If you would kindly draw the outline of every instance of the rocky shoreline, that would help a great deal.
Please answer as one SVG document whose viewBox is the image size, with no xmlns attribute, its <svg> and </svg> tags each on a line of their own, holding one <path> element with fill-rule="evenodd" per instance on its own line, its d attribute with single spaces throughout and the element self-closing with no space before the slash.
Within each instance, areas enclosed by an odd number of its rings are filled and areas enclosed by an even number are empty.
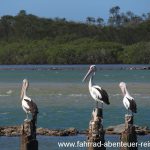
<svg viewBox="0 0 150 150">
<path fill-rule="evenodd" d="M 61 129 L 53 129 L 43 128 L 39 127 L 41 128 L 37 128 L 37 135 L 52 136 L 73 136 L 79 134 L 88 134 L 88 130 L 80 131 L 75 128 Z M 17 125 L 19 126 L 12 126 L 0 127 L 0 136 L 20 136 L 21 134 L 21 126 Z M 106 134 L 113 135 L 111 134 L 115 134 L 117 135 L 121 134 L 122 131 L 124 131 L 124 124 L 120 124 L 120 125 L 113 126 L 109 126 L 109 127 L 105 129 Z M 145 135 L 150 134 L 150 129 L 147 127 L 143 127 L 135 125 L 136 131 L 137 134 L 140 135 Z"/>
</svg>

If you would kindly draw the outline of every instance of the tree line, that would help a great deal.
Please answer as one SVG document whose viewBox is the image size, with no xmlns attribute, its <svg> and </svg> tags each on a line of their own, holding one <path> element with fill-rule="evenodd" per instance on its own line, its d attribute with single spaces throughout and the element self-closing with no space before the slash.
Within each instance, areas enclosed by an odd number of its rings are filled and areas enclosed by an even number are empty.
<svg viewBox="0 0 150 150">
<path fill-rule="evenodd" d="M 98 64 L 125 63 L 150 63 L 150 13 L 144 14 L 140 16 L 135 15 L 133 12 L 129 11 L 125 13 L 120 12 L 120 6 L 114 6 L 109 11 L 109 17 L 106 23 L 103 18 L 99 17 L 97 19 L 93 17 L 87 17 L 85 22 L 80 22 L 68 21 L 64 18 L 41 18 L 37 16 L 31 14 L 27 14 L 25 10 L 21 10 L 16 16 L 7 15 L 0 17 L 0 64 L 89 64 L 94 63 Z"/>
</svg>

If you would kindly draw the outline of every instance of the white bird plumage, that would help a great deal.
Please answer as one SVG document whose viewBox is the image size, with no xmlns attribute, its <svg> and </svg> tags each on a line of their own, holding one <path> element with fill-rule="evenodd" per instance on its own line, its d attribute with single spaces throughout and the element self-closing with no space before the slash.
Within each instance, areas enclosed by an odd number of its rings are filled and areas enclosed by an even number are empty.
<svg viewBox="0 0 150 150">
<path fill-rule="evenodd" d="M 135 114 L 137 112 L 137 108 L 136 103 L 134 100 L 134 99 L 129 93 L 127 89 L 126 84 L 125 82 L 120 82 L 119 87 L 120 87 L 124 97 L 123 98 L 123 103 L 125 107 L 128 111 L 128 115 L 129 113 L 129 109 L 132 113 L 132 116 L 134 112 Z"/>
<path fill-rule="evenodd" d="M 99 86 L 94 84 L 93 81 L 94 76 L 96 71 L 96 67 L 95 65 L 91 65 L 89 69 L 89 70 L 85 76 L 83 80 L 84 81 L 87 79 L 90 74 L 92 74 L 89 81 L 89 90 L 90 94 L 92 97 L 97 103 L 96 102 L 96 107 L 98 107 L 98 103 L 99 101 L 102 105 L 103 108 L 103 103 L 107 104 L 111 104 L 109 102 L 109 98 L 107 92 Z"/>
<path fill-rule="evenodd" d="M 20 95 L 22 102 L 22 107 L 26 114 L 26 118 L 25 121 L 28 120 L 28 114 L 32 114 L 32 119 L 36 119 L 38 111 L 37 105 L 30 99 L 32 98 L 29 98 L 26 94 L 26 92 L 29 86 L 29 83 L 27 79 L 24 79 L 23 81 L 21 93 L 21 97 Z"/>
</svg>

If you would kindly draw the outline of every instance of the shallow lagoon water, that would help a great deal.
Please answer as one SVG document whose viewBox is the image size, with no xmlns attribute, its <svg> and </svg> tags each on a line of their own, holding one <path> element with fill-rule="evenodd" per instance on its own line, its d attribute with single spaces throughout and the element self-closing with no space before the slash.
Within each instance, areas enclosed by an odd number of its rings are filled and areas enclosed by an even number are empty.
<svg viewBox="0 0 150 150">
<path fill-rule="evenodd" d="M 86 144 L 87 140 L 87 139 L 85 135 L 78 135 L 78 136 L 60 137 L 56 137 L 50 136 L 52 137 L 44 136 L 37 136 L 37 138 L 39 146 L 39 150 L 51 150 L 49 149 L 56 150 L 60 150 L 58 149 L 64 150 L 68 149 L 69 150 L 87 150 Z M 20 148 L 20 141 L 19 137 L 0 137 L 0 146 L 1 150 L 10 150 L 10 146 L 11 148 L 11 150 L 19 150 Z M 115 135 L 106 135 L 105 138 L 105 142 L 110 144 L 107 144 L 107 150 L 113 150 L 111 149 L 118 150 L 119 150 L 119 147 L 116 146 L 117 142 L 119 143 L 119 136 Z M 150 140 L 149 142 L 150 136 L 146 135 L 148 136 L 138 136 L 138 149 L 141 150 L 148 150 L 150 147 Z M 71 143 L 75 144 L 76 147 L 70 146 L 66 147 L 62 146 L 60 148 L 59 144 L 64 142 L 65 143 Z M 6 143 L 6 142 L 10 144 L 9 145 L 7 144 Z M 113 145 L 112 147 L 113 143 L 115 143 L 114 146 Z M 145 143 L 145 147 L 144 145 L 143 143 Z M 147 143 L 147 147 L 146 145 Z M 80 144 L 77 144 L 78 143 Z"/>
<path fill-rule="evenodd" d="M 92 110 L 95 106 L 95 102 L 90 96 L 88 89 L 88 82 L 82 83 L 82 79 L 89 68 L 86 64 L 82 66 L 60 66 L 63 67 L 58 69 L 53 66 L 53 70 L 47 68 L 50 66 L 44 66 L 44 69 L 30 69 L 35 67 L 33 66 L 28 66 L 28 68 L 21 66 L 6 66 L 10 69 L 4 69 L 0 70 L 0 126 L 18 125 L 22 123 L 25 117 L 25 113 L 23 111 L 21 107 L 20 93 L 22 81 L 25 78 L 29 79 L 30 85 L 28 92 L 28 96 L 32 98 L 37 104 L 39 109 L 38 123 L 38 127 L 55 128 L 65 128 L 74 127 L 83 130 L 88 128 L 88 124 L 91 117 Z M 150 122 L 149 116 L 150 112 L 150 71 L 148 70 L 120 70 L 114 64 L 114 68 L 110 67 L 110 68 L 103 66 L 104 68 L 100 69 L 102 66 L 98 66 L 98 70 L 94 79 L 95 83 L 103 87 L 108 92 L 110 99 L 111 106 L 104 106 L 104 126 L 116 125 L 124 122 L 124 115 L 126 111 L 123 106 L 122 101 L 122 97 L 121 92 L 118 86 L 119 82 L 123 81 L 127 82 L 128 88 L 131 95 L 135 98 L 138 108 L 138 112 L 135 116 L 135 124 L 145 126 L 149 126 Z M 53 141 L 57 142 L 62 137 L 39 137 L 41 141 L 48 138 L 47 145 L 51 144 L 55 147 L 54 150 L 58 148 L 54 146 Z M 10 139 L 10 143 L 18 145 L 17 137 L 13 137 L 15 138 Z M 0 142 L 0 147 L 6 146 L 3 140 L 2 139 L 8 137 L 1 137 Z M 77 136 L 78 137 L 72 137 L 73 141 L 77 138 L 82 138 Z M 3 141 L 3 146 L 1 146 L 2 142 Z M 17 142 L 13 142 L 14 139 Z M 18 68 L 16 71 L 16 67 Z M 85 138 L 83 135 L 83 139 Z"/>
</svg>

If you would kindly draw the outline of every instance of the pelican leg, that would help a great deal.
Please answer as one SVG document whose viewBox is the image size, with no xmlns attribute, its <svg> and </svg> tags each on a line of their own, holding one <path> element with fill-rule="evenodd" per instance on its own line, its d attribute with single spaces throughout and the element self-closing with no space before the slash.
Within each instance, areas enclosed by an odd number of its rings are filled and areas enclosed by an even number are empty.
<svg viewBox="0 0 150 150">
<path fill-rule="evenodd" d="M 134 116 L 134 114 L 131 110 L 132 116 Z"/>
<path fill-rule="evenodd" d="M 96 108 L 98 108 L 98 101 L 96 101 Z"/>
<path fill-rule="evenodd" d="M 28 121 L 30 119 L 28 117 L 28 113 L 26 113 L 26 119 L 23 121 Z"/>
<path fill-rule="evenodd" d="M 101 107 L 103 110 L 103 103 L 101 103 Z"/>
</svg>

